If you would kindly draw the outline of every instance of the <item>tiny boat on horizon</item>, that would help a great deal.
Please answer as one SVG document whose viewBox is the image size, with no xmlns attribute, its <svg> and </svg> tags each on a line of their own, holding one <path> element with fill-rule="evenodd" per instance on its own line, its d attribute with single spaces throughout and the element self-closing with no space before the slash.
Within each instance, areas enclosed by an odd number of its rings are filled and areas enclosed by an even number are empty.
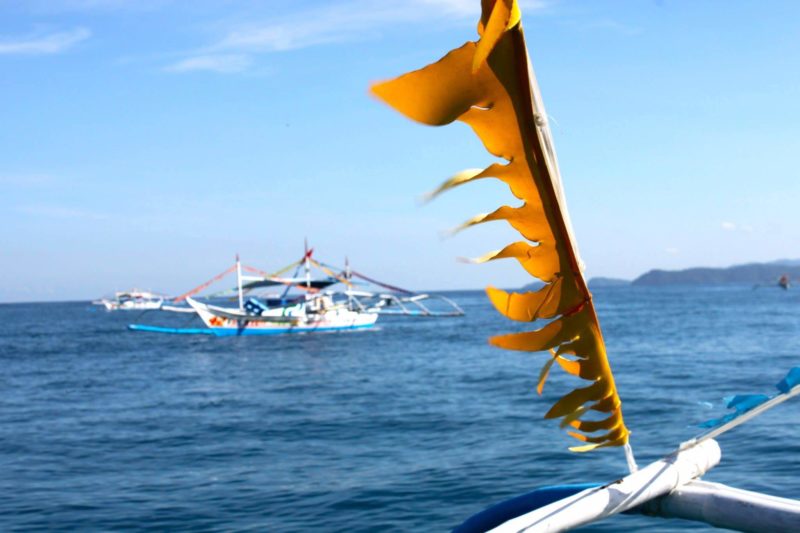
<svg viewBox="0 0 800 533">
<path fill-rule="evenodd" d="M 104 298 L 92 303 L 99 305 L 103 305 L 107 311 L 128 310 L 153 310 L 161 308 L 165 300 L 164 296 L 148 291 L 135 289 L 127 291 L 117 291 L 112 298 Z"/>
</svg>

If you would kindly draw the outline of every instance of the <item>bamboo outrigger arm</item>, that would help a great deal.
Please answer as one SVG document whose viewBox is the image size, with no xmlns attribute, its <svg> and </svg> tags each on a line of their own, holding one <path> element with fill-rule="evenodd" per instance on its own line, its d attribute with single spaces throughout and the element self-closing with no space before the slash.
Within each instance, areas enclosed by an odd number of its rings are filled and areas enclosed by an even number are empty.
<svg viewBox="0 0 800 533">
<path fill-rule="evenodd" d="M 495 533 L 526 532 L 552 532 L 569 530 L 623 512 L 631 510 L 653 499 L 667 494 L 679 487 L 701 476 L 718 464 L 721 458 L 721 451 L 716 441 L 710 439 L 691 448 L 677 451 L 623 478 L 606 485 L 586 489 L 566 498 L 560 499 L 500 524 L 489 530 Z M 459 531 L 476 531 L 484 528 L 476 529 L 463 528 Z"/>
<path fill-rule="evenodd" d="M 734 488 L 718 483 L 695 480 L 677 489 L 668 495 L 647 502 L 638 510 L 644 514 L 666 518 L 678 518 L 702 522 L 715 527 L 747 532 L 783 532 L 800 531 L 800 502 L 794 500 L 767 495 L 761 493 Z"/>
</svg>

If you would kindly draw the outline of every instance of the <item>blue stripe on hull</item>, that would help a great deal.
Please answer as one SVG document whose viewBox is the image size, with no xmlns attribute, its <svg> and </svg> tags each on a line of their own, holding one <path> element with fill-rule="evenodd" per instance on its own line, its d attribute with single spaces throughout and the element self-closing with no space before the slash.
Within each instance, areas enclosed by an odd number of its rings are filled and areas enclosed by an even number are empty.
<svg viewBox="0 0 800 533">
<path fill-rule="evenodd" d="M 214 328 L 210 330 L 213 334 L 220 337 L 235 336 L 256 336 L 288 334 L 296 334 L 322 332 L 342 331 L 368 329 L 373 327 L 375 323 L 369 324 L 352 326 L 334 327 L 306 328 L 265 329 L 245 328 L 238 329 L 230 328 Z"/>
<path fill-rule="evenodd" d="M 584 483 L 582 484 L 572 484 L 544 487 L 497 504 L 474 515 L 453 530 L 452 533 L 482 533 L 495 528 L 515 518 L 554 502 L 571 496 L 589 488 L 600 487 L 598 483 Z"/>
<path fill-rule="evenodd" d="M 133 331 L 141 331 L 159 333 L 176 334 L 199 335 L 211 335 L 215 334 L 211 330 L 203 328 L 173 328 L 145 325 L 131 324 L 127 328 Z"/>
</svg>

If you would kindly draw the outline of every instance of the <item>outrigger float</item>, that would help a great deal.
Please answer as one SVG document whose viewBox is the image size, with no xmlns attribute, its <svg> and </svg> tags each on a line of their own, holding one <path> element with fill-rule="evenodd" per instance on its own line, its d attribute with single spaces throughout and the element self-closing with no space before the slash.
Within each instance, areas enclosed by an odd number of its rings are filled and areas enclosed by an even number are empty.
<svg viewBox="0 0 800 533">
<path fill-rule="evenodd" d="M 476 216 L 461 225 L 459 229 L 490 221 L 505 220 L 525 238 L 476 260 L 480 262 L 512 257 L 545 286 L 536 291 L 515 294 L 489 287 L 486 293 L 499 312 L 514 321 L 546 323 L 537 330 L 491 337 L 490 343 L 503 349 L 550 353 L 537 384 L 539 394 L 553 365 L 584 381 L 584 385 L 566 393 L 544 417 L 561 419 L 561 425 L 583 444 L 570 449 L 580 453 L 606 447 L 623 447 L 630 474 L 609 483 L 546 487 L 494 506 L 470 518 L 455 530 L 459 533 L 492 532 L 552 532 L 572 529 L 626 511 L 700 521 L 714 526 L 744 531 L 800 532 L 800 502 L 700 481 L 700 477 L 721 461 L 721 450 L 714 438 L 800 393 L 800 368 L 794 368 L 778 385 L 778 395 L 737 396 L 728 404 L 736 412 L 708 424 L 710 430 L 679 446 L 672 454 L 641 469 L 637 467 L 592 297 L 588 289 L 568 213 L 554 146 L 541 96 L 527 53 L 518 0 L 483 0 L 478 41 L 464 44 L 431 65 L 372 87 L 373 94 L 411 119 L 437 127 L 460 119 L 471 127 L 491 154 L 504 160 L 483 169 L 461 171 L 441 186 L 429 197 L 477 179 L 496 178 L 507 184 L 516 198 L 524 201 L 520 207 L 503 206 L 488 214 Z"/>
</svg>

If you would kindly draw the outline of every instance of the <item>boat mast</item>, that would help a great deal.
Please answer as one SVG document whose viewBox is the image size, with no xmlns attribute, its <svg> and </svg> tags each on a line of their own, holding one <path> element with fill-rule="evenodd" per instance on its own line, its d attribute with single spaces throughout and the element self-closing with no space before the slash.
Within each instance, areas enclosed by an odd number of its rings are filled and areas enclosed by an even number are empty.
<svg viewBox="0 0 800 533">
<path fill-rule="evenodd" d="M 242 275 L 242 270 L 239 255 L 237 252 L 236 257 L 237 283 L 238 293 L 239 307 L 240 311 L 244 309 L 243 300 Z"/>
<path fill-rule="evenodd" d="M 345 260 L 345 269 L 344 278 L 347 283 L 345 290 L 348 295 L 348 301 L 349 309 L 352 310 L 355 308 L 353 303 L 354 297 L 352 293 L 352 284 L 350 284 L 351 272 L 349 263 L 349 259 L 346 255 Z"/>
<path fill-rule="evenodd" d="M 304 265 L 306 284 L 306 289 L 310 288 L 310 280 L 311 282 L 310 273 L 310 260 L 308 247 L 307 238 L 304 238 Z"/>
</svg>

